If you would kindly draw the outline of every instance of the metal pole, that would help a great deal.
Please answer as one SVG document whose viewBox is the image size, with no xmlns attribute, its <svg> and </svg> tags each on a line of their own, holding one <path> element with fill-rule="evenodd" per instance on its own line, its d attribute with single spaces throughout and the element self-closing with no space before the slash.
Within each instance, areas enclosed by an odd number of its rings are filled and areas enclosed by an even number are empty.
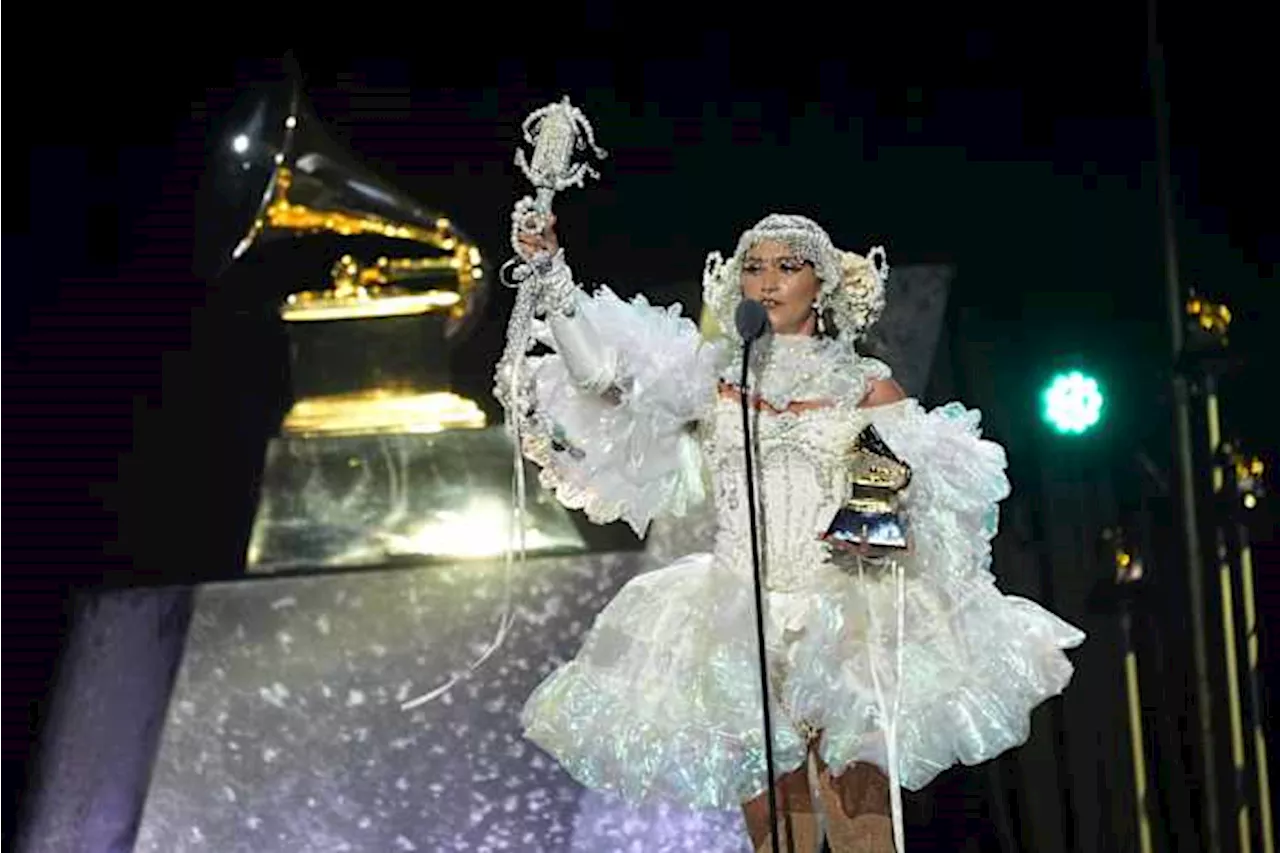
<svg viewBox="0 0 1280 853">
<path fill-rule="evenodd" d="M 1238 838 L 1238 850 L 1242 853 L 1251 853 L 1251 833 L 1248 798 L 1245 789 L 1245 750 L 1241 708 L 1234 612 L 1234 596 L 1231 578 L 1231 566 L 1224 537 L 1219 530 L 1218 539 L 1219 574 L 1224 638 L 1224 650 L 1228 689 L 1228 702 L 1233 772 L 1233 789 Z"/>
<path fill-rule="evenodd" d="M 1232 562 L 1229 555 L 1223 515 L 1223 494 L 1227 481 L 1222 452 L 1221 431 L 1216 376 L 1205 375 L 1204 384 L 1209 451 L 1212 462 L 1212 487 L 1217 508 L 1217 520 L 1215 550 L 1217 556 L 1222 618 L 1224 664 L 1226 669 L 1229 731 L 1231 740 L 1232 774 L 1232 789 L 1240 853 L 1251 853 L 1251 823 L 1246 785 L 1246 755 L 1242 714 L 1235 612 L 1235 594 L 1232 581 Z"/>
<path fill-rule="evenodd" d="M 1187 379 L 1175 370 L 1172 382 L 1175 423 L 1175 456 L 1178 469 L 1187 574 L 1193 658 L 1203 771 L 1204 811 L 1208 853 L 1221 852 L 1211 705 L 1213 699 L 1209 684 L 1204 618 L 1203 568 L 1197 504 L 1197 489 L 1192 445 L 1189 391 Z M 1163 53 L 1156 26 L 1156 0 L 1148 0 L 1148 57 L 1157 140 L 1159 206 L 1163 235 L 1167 312 L 1173 358 L 1179 360 L 1184 346 L 1183 313 L 1184 294 L 1180 282 L 1171 186 L 1168 115 L 1164 82 Z"/>
<path fill-rule="evenodd" d="M 1140 685 L 1136 652 L 1132 640 L 1131 615 L 1126 604 L 1121 616 L 1122 635 L 1125 646 L 1125 666 L 1126 686 L 1135 790 L 1135 799 L 1140 853 L 1152 853 L 1153 849 L 1147 793 L 1148 783 L 1141 709 Z"/>
<path fill-rule="evenodd" d="M 1267 747 L 1261 695 L 1262 689 L 1258 671 L 1259 645 L 1257 615 L 1254 594 L 1254 576 L 1248 531 L 1243 523 L 1237 523 L 1237 544 L 1239 555 L 1246 624 L 1245 629 L 1250 690 L 1249 694 L 1251 718 L 1253 724 L 1259 807 L 1262 853 L 1275 853 L 1273 817 L 1271 807 Z"/>
</svg>

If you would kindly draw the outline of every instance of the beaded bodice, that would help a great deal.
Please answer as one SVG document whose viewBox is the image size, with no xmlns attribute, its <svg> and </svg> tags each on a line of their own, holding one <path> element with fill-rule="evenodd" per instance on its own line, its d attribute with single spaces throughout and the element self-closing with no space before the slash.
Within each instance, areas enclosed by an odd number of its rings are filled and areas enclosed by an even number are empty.
<svg viewBox="0 0 1280 853">
<path fill-rule="evenodd" d="M 818 348 L 807 339 L 787 343 L 786 350 L 775 348 L 759 367 L 767 405 L 752 408 L 750 415 L 760 543 L 766 585 L 772 591 L 801 590 L 827 572 L 829 564 L 828 547 L 818 539 L 848 494 L 847 454 L 866 422 L 865 411 L 858 407 L 870 379 L 883 375 L 880 363 L 857 359 L 839 366 L 843 369 L 834 377 L 828 362 L 826 371 L 805 372 L 799 362 L 808 362 Z M 720 398 L 703 432 L 704 452 L 714 486 L 717 524 L 714 552 L 722 564 L 736 572 L 751 573 L 751 557 L 741 409 L 736 394 Z M 823 352 L 823 360 L 830 362 L 833 353 Z M 826 383 L 824 388 L 813 387 L 815 382 Z M 780 403 L 784 412 L 772 409 Z"/>
</svg>

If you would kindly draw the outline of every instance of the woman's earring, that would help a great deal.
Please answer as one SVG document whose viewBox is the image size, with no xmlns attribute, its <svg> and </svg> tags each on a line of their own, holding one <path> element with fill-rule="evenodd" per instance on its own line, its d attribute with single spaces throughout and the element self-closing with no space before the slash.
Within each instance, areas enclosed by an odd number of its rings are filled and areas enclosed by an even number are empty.
<svg viewBox="0 0 1280 853">
<path fill-rule="evenodd" d="M 818 336 L 825 336 L 826 332 L 826 326 L 823 307 L 819 299 L 813 303 L 813 309 L 816 320 L 816 332 Z"/>
</svg>

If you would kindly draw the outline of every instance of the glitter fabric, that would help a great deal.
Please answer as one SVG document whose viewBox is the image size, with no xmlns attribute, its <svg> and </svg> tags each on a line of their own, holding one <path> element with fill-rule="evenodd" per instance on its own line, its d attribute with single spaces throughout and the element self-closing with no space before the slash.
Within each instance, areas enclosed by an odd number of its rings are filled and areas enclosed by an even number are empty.
<svg viewBox="0 0 1280 853">
<path fill-rule="evenodd" d="M 918 790 L 951 764 L 985 761 L 1026 740 L 1031 709 L 1066 687 L 1073 669 L 1063 650 L 1083 642 L 1084 634 L 1033 602 L 1000 593 L 989 568 L 998 504 L 1009 493 L 1004 449 L 980 436 L 979 413 L 954 403 L 928 412 L 913 399 L 873 408 L 860 407 L 872 380 L 890 376 L 885 364 L 858 356 L 850 340 L 776 335 L 760 346 L 751 366 L 751 387 L 768 402 L 753 417 L 770 672 L 773 684 L 776 771 L 790 771 L 804 764 L 805 732 L 820 731 L 819 752 L 836 773 L 854 761 L 875 762 L 905 788 Z M 540 684 L 521 712 L 527 735 L 589 788 L 619 793 L 634 803 L 668 799 L 699 808 L 731 809 L 765 789 L 765 778 L 741 416 L 738 400 L 720 394 L 721 383 L 737 384 L 731 350 L 702 340 L 694 322 L 638 298 L 626 303 L 603 287 L 581 302 L 571 321 L 591 324 L 617 374 L 618 397 L 608 400 L 575 386 L 559 354 L 530 358 L 525 450 L 562 501 L 602 523 L 622 518 L 640 533 L 657 517 L 680 517 L 705 500 L 713 502 L 717 521 L 713 547 L 632 579 L 602 611 L 577 654 Z M 864 564 L 853 568 L 818 539 L 848 492 L 847 449 L 869 422 L 915 473 L 904 501 L 916 539 L 892 574 Z M 556 337 L 543 327 L 543 342 L 555 349 Z"/>
</svg>

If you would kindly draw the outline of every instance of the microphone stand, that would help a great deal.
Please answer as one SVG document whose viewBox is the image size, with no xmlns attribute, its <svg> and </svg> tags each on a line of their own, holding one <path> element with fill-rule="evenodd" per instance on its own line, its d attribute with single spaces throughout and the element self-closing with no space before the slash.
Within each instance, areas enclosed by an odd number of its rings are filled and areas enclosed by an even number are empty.
<svg viewBox="0 0 1280 853">
<path fill-rule="evenodd" d="M 750 426 L 750 409 L 747 390 L 752 340 L 746 337 L 744 344 L 742 374 L 739 392 L 742 415 L 749 523 L 752 558 L 757 632 L 765 741 L 765 751 L 767 774 L 767 786 L 772 853 L 781 853 L 778 834 L 777 803 L 774 780 L 773 740 L 769 694 L 769 683 L 764 629 L 764 608 L 756 511 L 755 484 Z"/>
</svg>

